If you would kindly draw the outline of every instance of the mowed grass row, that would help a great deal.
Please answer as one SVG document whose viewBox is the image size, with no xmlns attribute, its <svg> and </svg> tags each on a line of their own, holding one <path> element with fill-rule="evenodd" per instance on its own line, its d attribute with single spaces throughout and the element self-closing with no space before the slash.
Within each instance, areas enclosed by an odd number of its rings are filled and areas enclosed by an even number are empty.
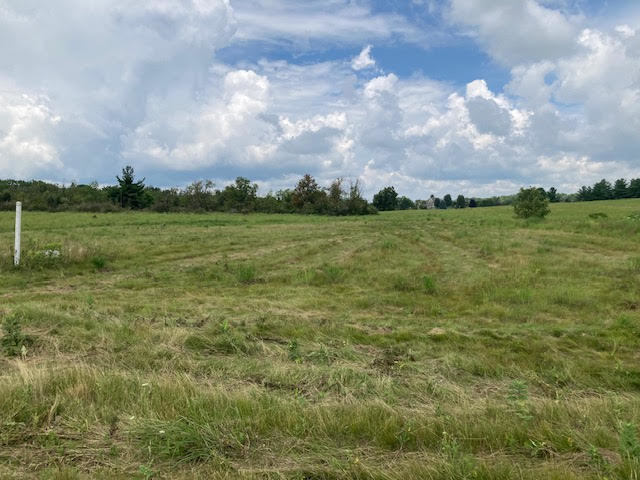
<svg viewBox="0 0 640 480">
<path fill-rule="evenodd" d="M 0 353 L 0 478 L 294 478 L 305 479 L 506 478 L 635 478 L 640 471 L 640 200 L 552 205 L 552 214 L 540 223 L 514 219 L 511 208 L 392 212 L 364 218 L 336 218 L 289 215 L 232 215 L 24 213 L 24 262 L 19 269 L 12 268 L 13 215 L 0 215 L 0 317 L 16 319 L 30 341 L 26 350 L 14 357 Z M 59 250 L 59 258 L 42 253 Z"/>
</svg>

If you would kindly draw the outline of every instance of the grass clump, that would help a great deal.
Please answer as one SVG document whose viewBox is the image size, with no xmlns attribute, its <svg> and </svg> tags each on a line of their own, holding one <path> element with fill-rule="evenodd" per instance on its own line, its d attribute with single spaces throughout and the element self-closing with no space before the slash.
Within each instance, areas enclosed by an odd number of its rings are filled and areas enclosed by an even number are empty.
<svg viewBox="0 0 640 480">
<path fill-rule="evenodd" d="M 105 257 L 101 255 L 96 255 L 92 257 L 91 257 L 90 261 L 92 266 L 97 270 L 103 270 L 106 266 L 107 261 Z"/>
</svg>

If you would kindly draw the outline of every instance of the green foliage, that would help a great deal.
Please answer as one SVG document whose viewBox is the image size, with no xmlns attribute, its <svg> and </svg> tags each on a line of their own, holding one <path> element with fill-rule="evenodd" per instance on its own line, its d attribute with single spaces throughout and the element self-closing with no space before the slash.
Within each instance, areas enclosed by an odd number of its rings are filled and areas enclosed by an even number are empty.
<svg viewBox="0 0 640 480">
<path fill-rule="evenodd" d="M 616 180 L 613 187 L 612 197 L 616 199 L 620 199 L 625 198 L 629 196 L 629 191 L 627 181 L 623 178 Z"/>
<path fill-rule="evenodd" d="M 436 283 L 434 279 L 430 276 L 425 275 L 422 279 L 423 283 L 423 287 L 426 293 L 432 294 L 436 292 Z"/>
<path fill-rule="evenodd" d="M 525 382 L 519 380 L 515 380 L 510 384 L 507 399 L 509 406 L 511 412 L 521 419 L 527 421 L 531 420 L 533 418 L 530 410 L 528 399 L 529 401 L 528 387 Z"/>
<path fill-rule="evenodd" d="M 297 340 L 293 340 L 289 342 L 288 347 L 288 358 L 292 361 L 297 362 L 301 362 L 302 358 Z"/>
<path fill-rule="evenodd" d="M 638 438 L 636 426 L 631 422 L 621 423 L 619 432 L 620 452 L 625 458 L 636 460 L 640 460 L 640 441 Z"/>
<path fill-rule="evenodd" d="M 533 217 L 542 218 L 546 216 L 550 211 L 547 198 L 538 188 L 533 187 L 526 189 L 521 189 L 513 205 L 515 214 L 521 218 L 529 218 Z"/>
<path fill-rule="evenodd" d="M 172 188 L 164 189 L 144 185 L 144 180 L 136 181 L 133 168 L 128 166 L 123 169 L 121 176 L 116 176 L 119 185 L 100 188 L 95 182 L 90 185 L 77 185 L 73 183 L 68 187 L 36 181 L 29 182 L 9 180 L 0 180 L 0 210 L 14 210 L 16 200 L 21 200 L 26 211 L 41 210 L 54 211 L 71 210 L 101 212 L 112 212 L 124 209 L 150 209 L 157 212 L 200 212 L 223 211 L 237 213 L 263 212 L 268 213 L 298 213 L 332 215 L 365 215 L 378 213 L 363 197 L 358 182 L 352 182 L 345 192 L 342 179 L 336 179 L 328 189 L 322 189 L 310 175 L 306 175 L 299 183 L 295 190 L 282 190 L 275 193 L 270 192 L 264 197 L 258 197 L 258 185 L 243 177 L 236 178 L 235 182 L 220 190 L 215 189 L 212 180 L 196 180 L 183 189 Z"/>
<path fill-rule="evenodd" d="M 466 206 L 467 206 L 465 197 L 462 195 L 458 195 L 457 200 L 456 198 L 455 208 L 466 208 Z"/>
<path fill-rule="evenodd" d="M 397 209 L 400 210 L 406 210 L 413 209 L 415 208 L 415 204 L 412 200 L 405 196 L 402 196 L 397 199 Z"/>
<path fill-rule="evenodd" d="M 19 356 L 25 352 L 26 352 L 26 348 L 32 344 L 32 338 L 22 332 L 22 329 L 18 318 L 14 316 L 9 316 L 4 318 L 2 325 L 2 336 L 0 339 L 0 347 L 5 355 L 11 357 Z"/>
<path fill-rule="evenodd" d="M 380 211 L 385 211 L 396 210 L 398 206 L 398 195 L 393 186 L 389 186 L 382 189 L 374 195 L 373 200 L 373 206 Z"/>
<path fill-rule="evenodd" d="M 119 186 L 118 190 L 113 192 L 117 194 L 117 196 L 114 200 L 123 208 L 139 209 L 144 208 L 150 205 L 152 201 L 151 197 L 145 193 L 144 177 L 142 180 L 136 181 L 133 167 L 127 166 L 122 169 L 122 177 L 116 176 Z"/>
<path fill-rule="evenodd" d="M 91 263 L 93 267 L 97 270 L 101 270 L 105 268 L 106 266 L 106 259 L 104 256 L 100 255 L 96 255 L 96 256 L 91 257 Z"/>
<path fill-rule="evenodd" d="M 227 268 L 234 276 L 236 280 L 239 284 L 248 285 L 257 282 L 257 270 L 255 266 L 251 264 L 242 263 L 231 266 L 227 266 Z"/>
</svg>

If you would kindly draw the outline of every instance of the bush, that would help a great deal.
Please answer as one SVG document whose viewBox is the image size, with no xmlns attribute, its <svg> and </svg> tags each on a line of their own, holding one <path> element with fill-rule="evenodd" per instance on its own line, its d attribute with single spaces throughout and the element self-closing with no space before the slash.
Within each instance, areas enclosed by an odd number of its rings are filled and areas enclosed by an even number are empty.
<svg viewBox="0 0 640 480">
<path fill-rule="evenodd" d="M 31 344 L 31 338 L 23 333 L 18 319 L 14 317 L 8 317 L 3 321 L 2 328 L 3 337 L 0 340 L 0 347 L 5 355 L 12 357 L 19 356 L 24 348 Z"/>
<path fill-rule="evenodd" d="M 514 202 L 514 211 L 517 216 L 521 218 L 528 218 L 533 217 L 544 218 L 550 211 L 546 195 L 537 188 L 533 187 L 526 189 L 521 189 Z"/>
</svg>

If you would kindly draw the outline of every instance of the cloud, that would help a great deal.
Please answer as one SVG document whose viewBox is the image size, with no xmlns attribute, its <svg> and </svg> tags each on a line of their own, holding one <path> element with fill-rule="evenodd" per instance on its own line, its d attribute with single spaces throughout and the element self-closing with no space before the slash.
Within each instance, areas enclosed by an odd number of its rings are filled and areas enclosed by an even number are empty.
<svg viewBox="0 0 640 480">
<path fill-rule="evenodd" d="M 269 130 L 269 125 L 258 117 L 266 111 L 269 91 L 269 82 L 267 78 L 249 70 L 228 71 L 220 78 L 213 76 L 214 86 L 221 85 L 222 92 L 212 89 L 213 94 L 201 105 L 197 100 L 185 105 L 182 96 L 178 95 L 177 103 L 172 97 L 151 98 L 147 116 L 126 141 L 125 158 L 141 158 L 148 164 L 178 170 L 192 170 L 209 166 L 226 161 L 235 152 L 231 159 L 236 162 L 246 162 L 252 159 L 248 154 L 247 131 L 255 132 Z"/>
<path fill-rule="evenodd" d="M 451 0 L 449 16 L 452 21 L 466 29 L 467 33 L 477 39 L 495 59 L 508 66 L 560 58 L 575 51 L 575 37 L 578 30 L 577 19 L 569 17 L 560 11 L 542 5 L 534 0 Z"/>
<path fill-rule="evenodd" d="M 219 185 L 242 174 L 258 182 L 264 190 L 289 187 L 304 173 L 312 173 L 323 185 L 338 177 L 359 180 L 368 196 L 391 183 L 403 194 L 418 198 L 444 194 L 487 195 L 512 193 L 521 185 L 540 184 L 570 191 L 605 176 L 637 176 L 640 122 L 640 38 L 632 27 L 588 25 L 589 19 L 567 15 L 558 2 L 452 0 L 445 18 L 509 70 L 510 79 L 503 89 L 481 78 L 460 83 L 380 69 L 371 55 L 371 44 L 428 44 L 429 38 L 407 15 L 376 11 L 367 0 L 347 1 L 248 0 L 231 4 L 225 0 L 159 0 L 153 3 L 124 0 L 61 0 L 54 10 L 35 0 L 0 0 L 0 176 L 109 181 L 122 166 L 131 163 L 152 183 L 179 186 L 195 178 L 213 178 Z M 218 53 L 221 48 L 258 41 L 278 48 L 278 54 L 250 60 L 241 55 L 233 61 Z M 346 52 L 366 45 L 355 59 Z M 427 10 L 424 2 L 415 2 L 414 9 Z"/>
<path fill-rule="evenodd" d="M 56 165 L 60 170 L 55 177 L 62 179 L 90 175 L 98 177 L 107 166 L 112 169 L 122 164 L 120 138 L 148 114 L 145 110 L 174 86 L 188 98 L 193 93 L 181 87 L 198 88 L 208 74 L 208 63 L 213 50 L 227 44 L 236 29 L 232 10 L 227 0 L 162 0 L 154 2 L 133 2 L 126 0 L 99 0 L 88 2 L 77 0 L 59 0 L 54 9 L 36 0 L 0 0 L 0 86 L 9 85 L 13 95 L 48 99 L 46 105 L 60 120 L 56 136 L 47 136 L 47 142 L 42 143 L 42 158 L 50 158 L 48 165 Z M 32 152 L 26 149 L 21 153 L 14 148 L 11 161 L 18 165 L 38 165 Z M 15 175 L 45 174 L 43 169 L 22 166 L 12 169 Z M 10 129 L 21 129 L 18 119 Z M 39 126 L 36 138 L 44 138 Z"/>
<path fill-rule="evenodd" d="M 371 56 L 371 52 L 372 46 L 368 45 L 362 50 L 358 56 L 354 57 L 351 63 L 351 68 L 357 71 L 362 70 L 368 68 L 374 67 L 376 63 L 374 59 Z"/>
<path fill-rule="evenodd" d="M 334 0 L 329 2 L 322 0 L 309 0 L 302 2 L 295 0 L 245 0 L 234 4 L 235 15 L 238 20 L 238 31 L 235 37 L 235 42 L 265 42 L 276 44 L 292 45 L 300 49 L 308 49 L 311 44 L 324 44 L 336 42 L 355 45 L 375 39 L 398 39 L 423 46 L 428 45 L 433 34 L 426 32 L 401 15 L 393 13 L 374 12 L 368 1 Z"/>
<path fill-rule="evenodd" d="M 49 106 L 49 100 L 45 97 L 36 97 L 0 89 L 0 176 L 6 178 L 24 177 L 28 175 L 48 173 L 55 169 L 63 167 L 58 150 L 53 141 L 56 128 L 60 123 L 61 118 L 53 113 Z"/>
</svg>

